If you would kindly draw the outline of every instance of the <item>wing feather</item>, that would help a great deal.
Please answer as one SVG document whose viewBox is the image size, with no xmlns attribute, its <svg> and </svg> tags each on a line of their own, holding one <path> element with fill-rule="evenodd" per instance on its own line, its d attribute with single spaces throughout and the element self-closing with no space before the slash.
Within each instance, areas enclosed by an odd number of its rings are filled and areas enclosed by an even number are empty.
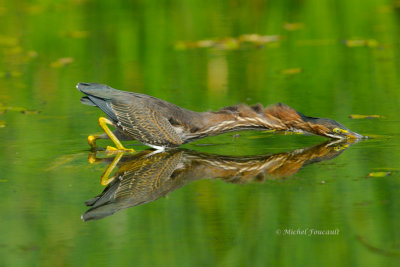
<svg viewBox="0 0 400 267">
<path fill-rule="evenodd" d="M 172 147 L 182 145 L 182 140 L 169 121 L 154 108 L 150 107 L 138 99 L 128 102 L 128 99 L 117 99 L 119 98 L 111 100 L 111 106 L 117 118 L 119 125 L 122 129 L 122 131 L 130 135 L 142 143 L 158 146 L 163 146 Z"/>
</svg>

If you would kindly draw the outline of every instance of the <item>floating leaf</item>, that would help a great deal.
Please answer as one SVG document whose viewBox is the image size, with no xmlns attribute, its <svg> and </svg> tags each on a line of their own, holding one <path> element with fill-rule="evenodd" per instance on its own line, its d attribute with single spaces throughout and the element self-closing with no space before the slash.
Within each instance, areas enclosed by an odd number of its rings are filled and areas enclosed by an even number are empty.
<svg viewBox="0 0 400 267">
<path fill-rule="evenodd" d="M 38 114 L 41 112 L 38 110 L 24 110 L 22 111 L 21 112 L 21 113 L 26 114 Z"/>
<path fill-rule="evenodd" d="M 0 78 L 7 78 L 14 77 L 18 77 L 22 76 L 22 73 L 17 71 L 12 71 L 10 72 L 0 72 Z"/>
<path fill-rule="evenodd" d="M 261 36 L 257 34 L 244 34 L 239 37 L 239 40 L 243 42 L 259 42 Z"/>
<path fill-rule="evenodd" d="M 267 35 L 249 34 L 244 34 L 239 37 L 239 40 L 242 42 L 246 42 L 258 44 L 264 44 L 274 42 L 278 42 L 281 38 L 280 36 L 276 35 Z"/>
<path fill-rule="evenodd" d="M 371 39 L 369 40 L 367 40 L 367 46 L 370 47 L 377 47 L 379 44 L 377 40 Z"/>
<path fill-rule="evenodd" d="M 377 47 L 379 44 L 377 40 L 373 39 L 364 40 L 360 39 L 356 39 L 352 40 L 345 40 L 344 43 L 347 47 Z"/>
<path fill-rule="evenodd" d="M 291 75 L 297 74 L 302 72 L 302 68 L 293 68 L 289 69 L 286 69 L 281 71 L 282 74 Z"/>
<path fill-rule="evenodd" d="M 16 46 L 12 47 L 4 48 L 4 50 L 3 50 L 5 55 L 17 55 L 22 53 L 23 52 L 23 48 L 20 46 Z"/>
<path fill-rule="evenodd" d="M 219 48 L 226 50 L 231 50 L 238 49 L 240 46 L 240 44 L 238 40 L 234 38 L 228 38 L 218 43 Z"/>
<path fill-rule="evenodd" d="M 32 50 L 31 50 L 26 53 L 28 54 L 26 54 L 28 59 L 36 58 L 38 55 L 38 53 L 36 51 Z"/>
<path fill-rule="evenodd" d="M 252 44 L 258 46 L 268 43 L 278 42 L 280 40 L 280 36 L 274 35 L 269 36 L 267 35 L 249 34 L 245 34 L 236 38 L 230 37 L 219 39 L 214 40 L 210 39 L 201 40 L 193 42 L 185 42 L 181 41 L 177 42 L 174 46 L 176 50 L 184 50 L 192 48 L 218 48 L 224 50 L 232 50 L 237 49 L 247 44 Z"/>
<path fill-rule="evenodd" d="M 89 31 L 79 30 L 72 30 L 74 31 L 70 31 L 62 33 L 63 36 L 71 38 L 78 39 L 87 38 L 89 35 Z"/>
<path fill-rule="evenodd" d="M 195 43 L 196 47 L 205 48 L 212 47 L 216 45 L 216 42 L 212 40 L 201 40 Z"/>
<path fill-rule="evenodd" d="M 18 107 L 6 106 L 0 105 L 0 111 L 13 111 L 22 112 L 27 110 L 27 109 L 22 107 Z"/>
<path fill-rule="evenodd" d="M 185 42 L 181 41 L 177 42 L 174 44 L 175 51 L 176 50 L 186 50 L 187 48 L 187 44 Z"/>
<path fill-rule="evenodd" d="M 289 31 L 293 31 L 297 30 L 302 29 L 306 26 L 305 25 L 304 23 L 284 23 L 283 27 L 284 29 Z"/>
<path fill-rule="evenodd" d="M 74 62 L 74 58 L 68 57 L 63 57 L 65 58 L 60 58 L 56 61 L 51 63 L 50 67 L 57 68 L 64 67 Z"/>
<path fill-rule="evenodd" d="M 5 111 L 17 109 L 17 111 L 27 110 L 25 108 L 15 107 L 5 106 L 4 104 L 0 103 L 0 111 Z"/>
<path fill-rule="evenodd" d="M 6 127 L 6 122 L 5 121 L 1 121 L 0 119 L 0 128 L 2 128 Z"/>
<path fill-rule="evenodd" d="M 17 38 L 8 36 L 2 36 L 1 34 L 0 39 L 0 46 L 16 46 L 19 42 L 19 40 Z"/>
<path fill-rule="evenodd" d="M 25 114 L 36 114 L 40 113 L 40 111 L 34 110 L 29 110 L 26 108 L 22 107 L 6 106 L 1 103 L 0 104 L 0 113 L 3 113 L 7 111 L 12 111 L 21 112 Z"/>
<path fill-rule="evenodd" d="M 349 118 L 354 119 L 371 119 L 386 118 L 385 116 L 381 115 L 364 115 L 356 114 L 353 114 L 349 115 Z"/>
<path fill-rule="evenodd" d="M 345 40 L 344 42 L 346 46 L 351 47 L 360 47 L 365 46 L 365 40 Z"/>
<path fill-rule="evenodd" d="M 13 111 L 22 112 L 26 111 L 26 108 L 20 107 L 6 107 L 6 110 L 9 111 Z"/>
<path fill-rule="evenodd" d="M 372 172 L 367 175 L 370 177 L 384 177 L 392 174 L 393 173 L 389 171 L 387 172 Z"/>
</svg>

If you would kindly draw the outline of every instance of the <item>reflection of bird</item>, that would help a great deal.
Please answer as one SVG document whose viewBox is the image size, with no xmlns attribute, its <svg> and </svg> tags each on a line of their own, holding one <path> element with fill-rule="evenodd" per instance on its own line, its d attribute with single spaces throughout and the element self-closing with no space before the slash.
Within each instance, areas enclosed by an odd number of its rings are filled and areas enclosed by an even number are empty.
<svg viewBox="0 0 400 267">
<path fill-rule="evenodd" d="M 239 157 L 208 154 L 188 150 L 176 149 L 154 154 L 149 151 L 144 151 L 137 154 L 123 157 L 123 153 L 119 153 L 109 165 L 119 167 L 113 176 L 107 181 L 108 177 L 102 177 L 102 183 L 108 184 L 102 194 L 97 197 L 87 201 L 85 205 L 92 206 L 81 218 L 85 220 L 100 219 L 128 207 L 140 205 L 154 201 L 193 181 L 206 178 L 211 179 L 217 178 L 230 183 L 248 183 L 253 181 L 260 182 L 270 178 L 287 177 L 293 175 L 306 165 L 334 158 L 346 149 L 352 143 L 346 142 L 330 141 L 308 148 L 298 149 L 293 151 L 275 154 Z M 109 158 L 96 160 L 110 162 Z M 110 174 L 113 169 L 107 169 L 106 173 Z"/>
<path fill-rule="evenodd" d="M 261 130 L 276 130 L 281 131 L 304 132 L 339 139 L 345 139 L 350 138 L 355 139 L 362 138 L 362 136 L 349 130 L 340 124 L 330 119 L 308 117 L 281 103 L 265 108 L 260 103 L 254 106 L 240 105 L 223 108 L 215 112 L 197 112 L 188 110 L 167 102 L 147 95 L 117 90 L 105 85 L 90 83 L 78 83 L 77 88 L 87 96 L 81 97 L 81 103 L 99 107 L 107 114 L 108 119 L 100 117 L 99 123 L 107 135 L 92 135 L 88 137 L 89 143 L 94 148 L 96 139 L 101 138 L 111 138 L 119 150 L 126 150 L 118 139 L 125 140 L 135 139 L 147 145 L 157 148 L 174 147 L 205 137 L 232 131 L 256 129 Z M 113 132 L 105 124 L 113 125 L 117 130 Z"/>
</svg>

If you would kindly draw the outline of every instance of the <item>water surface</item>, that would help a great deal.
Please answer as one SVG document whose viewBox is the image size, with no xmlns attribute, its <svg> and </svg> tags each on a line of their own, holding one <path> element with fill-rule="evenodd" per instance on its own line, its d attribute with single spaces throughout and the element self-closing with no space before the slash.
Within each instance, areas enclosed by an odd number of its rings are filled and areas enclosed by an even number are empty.
<svg viewBox="0 0 400 267">
<path fill-rule="evenodd" d="M 390 1 L 254 1 L 243 3 L 228 1 L 194 1 L 159 3 L 152 2 L 66 1 L 16 2 L 1 3 L 0 14 L 3 22 L 0 26 L 0 102 L 3 107 L 0 112 L 0 187 L 0 265 L 11 266 L 98 266 L 135 264 L 139 266 L 193 266 L 340 265 L 395 265 L 400 255 L 399 208 L 400 143 L 398 111 L 400 102 L 398 52 L 399 8 Z M 254 132 L 231 133 L 199 140 L 176 151 L 142 158 L 149 152 L 147 147 L 134 142 L 126 144 L 139 152 L 133 155 L 123 155 L 110 177 L 121 169 L 136 170 L 135 182 L 157 181 L 149 192 L 160 189 L 150 197 L 143 188 L 136 191 L 141 196 L 116 211 L 106 206 L 106 216 L 84 222 L 81 218 L 90 208 L 84 204 L 107 188 L 100 184 L 100 178 L 114 158 L 98 151 L 99 162 L 91 164 L 92 155 L 86 141 L 88 135 L 100 131 L 97 124 L 101 110 L 79 104 L 80 93 L 74 87 L 79 82 L 105 83 L 115 88 L 148 94 L 197 111 L 214 110 L 239 103 L 254 104 L 259 102 L 265 105 L 282 102 L 307 115 L 334 119 L 356 132 L 377 137 L 346 146 L 328 146 L 322 137 Z M 271 42 L 242 44 L 238 41 L 244 34 L 274 37 Z M 383 115 L 378 119 L 349 119 L 350 114 Z M 198 47 L 201 40 L 217 42 L 213 47 Z M 321 235 L 310 235 L 311 229 L 332 231 Z M 162 175 L 153 175 L 152 170 L 169 170 Z M 110 145 L 109 141 L 99 141 L 100 148 Z"/>
</svg>

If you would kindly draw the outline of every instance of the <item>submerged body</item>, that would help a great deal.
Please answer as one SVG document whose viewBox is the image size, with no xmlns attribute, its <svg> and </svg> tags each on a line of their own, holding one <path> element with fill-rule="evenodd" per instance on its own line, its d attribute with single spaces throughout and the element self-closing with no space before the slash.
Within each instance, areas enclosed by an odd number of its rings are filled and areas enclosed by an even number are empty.
<svg viewBox="0 0 400 267">
<path fill-rule="evenodd" d="M 107 134 L 98 136 L 89 136 L 89 144 L 94 145 L 97 138 L 107 138 L 107 135 L 119 146 L 114 139 L 129 140 L 135 139 L 142 143 L 156 148 L 175 147 L 204 137 L 211 136 L 233 131 L 246 130 L 273 130 L 309 133 L 334 138 L 362 138 L 362 136 L 349 130 L 333 120 L 305 116 L 286 105 L 281 103 L 265 108 L 260 104 L 254 106 L 240 105 L 223 108 L 215 112 L 196 112 L 179 107 L 166 101 L 142 94 L 117 90 L 106 85 L 91 83 L 79 83 L 76 88 L 86 95 L 80 99 L 83 104 L 99 107 L 110 119 L 99 119 L 100 124 Z M 113 125 L 116 129 L 113 138 L 105 128 L 105 123 Z"/>
</svg>

